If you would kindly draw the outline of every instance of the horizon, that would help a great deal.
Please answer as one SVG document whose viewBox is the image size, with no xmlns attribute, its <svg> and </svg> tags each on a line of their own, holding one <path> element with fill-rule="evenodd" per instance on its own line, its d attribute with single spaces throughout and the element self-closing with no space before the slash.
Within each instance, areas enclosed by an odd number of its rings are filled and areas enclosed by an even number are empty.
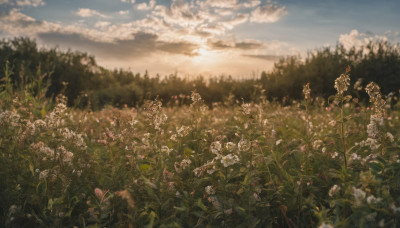
<svg viewBox="0 0 400 228">
<path fill-rule="evenodd" d="M 339 43 L 348 48 L 353 46 L 358 47 L 373 40 L 386 40 L 393 43 L 400 42 L 400 29 L 399 20 L 400 3 L 394 0 L 376 1 L 327 1 L 309 0 L 300 2 L 292 0 L 277 1 L 263 0 L 180 0 L 162 1 L 158 0 L 142 1 L 138 0 L 90 1 L 74 1 L 18 0 L 0 0 L 0 39 L 6 39 L 23 36 L 35 39 L 40 47 L 57 48 L 63 50 L 82 51 L 94 56 L 99 65 L 108 69 L 122 69 L 140 73 L 147 71 L 152 76 L 158 75 L 165 76 L 176 74 L 186 77 L 201 76 L 231 76 L 235 78 L 250 78 L 272 69 L 274 62 L 283 57 L 294 55 L 304 56 L 309 51 L 324 47 L 332 47 Z"/>
</svg>

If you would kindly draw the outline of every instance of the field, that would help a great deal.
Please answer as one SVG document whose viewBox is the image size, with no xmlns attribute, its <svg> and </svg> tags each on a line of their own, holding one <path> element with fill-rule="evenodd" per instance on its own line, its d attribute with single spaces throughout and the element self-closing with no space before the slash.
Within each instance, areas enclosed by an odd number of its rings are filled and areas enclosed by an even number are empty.
<svg viewBox="0 0 400 228">
<path fill-rule="evenodd" d="M 156 100 L 147 101 L 141 108 L 118 108 L 107 107 L 100 111 L 67 108 L 65 97 L 59 95 L 54 103 L 46 99 L 40 91 L 32 95 L 26 90 L 14 91 L 6 76 L 0 92 L 0 147 L 1 151 L 0 164 L 0 217 L 1 227 L 239 227 L 399 227 L 400 209 L 400 104 L 396 94 L 381 96 L 379 85 L 372 83 L 365 88 L 350 87 L 349 71 L 345 72 L 335 82 L 336 93 L 328 100 L 310 96 L 311 84 L 303 87 L 304 99 L 287 106 L 264 99 L 262 87 L 259 92 L 261 103 L 247 103 L 233 99 L 207 106 L 196 92 L 175 97 L 167 106 Z M 365 104 L 348 95 L 350 91 L 360 92 L 365 89 L 371 99 Z M 188 99 L 192 104 L 186 105 Z"/>
</svg>

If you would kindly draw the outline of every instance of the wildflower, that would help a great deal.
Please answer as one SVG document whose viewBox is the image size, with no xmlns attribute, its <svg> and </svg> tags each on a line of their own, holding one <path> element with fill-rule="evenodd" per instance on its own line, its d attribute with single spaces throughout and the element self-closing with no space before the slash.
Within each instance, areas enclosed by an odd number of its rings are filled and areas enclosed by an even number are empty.
<svg viewBox="0 0 400 228">
<path fill-rule="evenodd" d="M 333 185 L 329 191 L 328 195 L 331 197 L 337 194 L 340 190 L 341 189 L 340 186 L 339 186 L 335 184 L 336 185 Z"/>
<path fill-rule="evenodd" d="M 214 195 L 215 193 L 215 189 L 211 186 L 207 186 L 206 185 L 205 190 L 208 195 Z"/>
<path fill-rule="evenodd" d="M 382 201 L 382 198 L 378 197 L 377 199 L 375 196 L 371 195 L 369 196 L 368 196 L 366 200 L 368 204 L 374 204 L 378 203 Z"/>
<path fill-rule="evenodd" d="M 359 160 L 362 158 L 360 156 L 355 153 L 354 152 L 351 156 L 352 160 Z"/>
<path fill-rule="evenodd" d="M 356 206 L 360 206 L 366 195 L 366 194 L 362 189 L 358 189 L 354 187 L 352 187 L 353 191 L 353 194 L 355 201 L 354 205 Z"/>
<path fill-rule="evenodd" d="M 241 139 L 238 144 L 238 147 L 240 151 L 245 151 L 249 150 L 251 146 L 250 143 L 250 142 L 245 139 Z"/>
<path fill-rule="evenodd" d="M 317 228 L 333 228 L 335 227 L 330 224 L 328 224 L 324 222 Z"/>
<path fill-rule="evenodd" d="M 255 192 L 254 191 L 253 196 L 254 200 L 257 201 L 261 201 L 261 199 L 259 195 Z"/>
<path fill-rule="evenodd" d="M 343 95 L 343 93 L 347 91 L 350 84 L 350 78 L 348 74 L 347 73 L 347 69 L 345 74 L 341 74 L 335 81 L 335 83 L 334 87 L 337 91 L 339 95 Z"/>
<path fill-rule="evenodd" d="M 188 126 L 181 126 L 178 130 L 177 128 L 177 133 L 179 137 L 184 137 L 188 135 L 190 131 L 190 127 Z"/>
<path fill-rule="evenodd" d="M 8 124 L 13 127 L 17 127 L 19 123 L 20 119 L 20 115 L 18 113 L 11 111 L 5 111 L 1 113 L 0 114 L 0 125 L 7 124 Z"/>
<path fill-rule="evenodd" d="M 307 84 L 303 86 L 303 93 L 305 97 L 305 100 L 309 100 L 311 99 L 310 94 L 311 90 L 309 86 L 310 83 L 307 83 Z"/>
<path fill-rule="evenodd" d="M 72 158 L 73 160 L 74 154 L 71 152 L 66 150 L 64 146 L 59 146 L 57 149 L 58 153 L 61 157 L 61 162 L 67 163 L 71 164 L 72 162 Z"/>
<path fill-rule="evenodd" d="M 277 146 L 280 145 L 283 140 L 281 139 L 280 139 L 276 141 L 276 144 Z"/>
<path fill-rule="evenodd" d="M 94 192 L 95 194 L 98 198 L 98 199 L 102 200 L 102 199 L 104 196 L 104 194 L 102 190 L 98 188 L 95 188 Z"/>
<path fill-rule="evenodd" d="M 191 160 L 187 159 L 183 159 L 180 164 L 180 165 L 182 169 L 186 169 L 191 163 Z"/>
<path fill-rule="evenodd" d="M 42 171 L 39 173 L 39 180 L 42 180 L 47 178 L 49 173 L 49 170 L 47 169 Z"/>
<path fill-rule="evenodd" d="M 372 114 L 370 118 L 370 122 L 367 126 L 367 132 L 369 137 L 374 138 L 378 135 L 379 131 L 379 126 L 382 126 L 384 124 L 382 115 L 376 114 Z"/>
<path fill-rule="evenodd" d="M 162 146 L 161 148 L 161 152 L 164 153 L 166 153 L 168 156 L 170 153 L 173 149 L 168 148 L 168 146 Z"/>
<path fill-rule="evenodd" d="M 222 147 L 220 142 L 218 141 L 216 141 L 212 143 L 211 142 L 210 149 L 213 154 L 219 155 L 219 151 L 220 151 Z"/>
<path fill-rule="evenodd" d="M 218 210 L 221 209 L 221 205 L 218 200 L 216 196 L 210 196 L 209 198 L 208 196 L 208 201 L 212 203 L 213 207 Z"/>
<path fill-rule="evenodd" d="M 332 155 L 332 156 L 330 157 L 335 158 L 339 155 L 338 152 L 335 151 Z"/>
<path fill-rule="evenodd" d="M 336 121 L 335 120 L 331 120 L 328 124 L 333 127 L 336 125 Z"/>
<path fill-rule="evenodd" d="M 11 215 L 16 213 L 18 208 L 16 205 L 11 205 L 9 209 L 9 214 Z"/>
<path fill-rule="evenodd" d="M 251 105 L 248 103 L 244 103 L 241 105 L 243 114 L 248 115 L 252 114 L 251 113 Z"/>
<path fill-rule="evenodd" d="M 225 148 L 230 152 L 233 152 L 236 148 L 236 144 L 232 142 L 229 142 L 225 144 Z"/>
<path fill-rule="evenodd" d="M 353 88 L 355 89 L 353 90 L 360 91 L 362 90 L 362 80 L 360 77 L 355 83 Z"/>
<path fill-rule="evenodd" d="M 240 161 L 237 155 L 228 154 L 228 155 L 222 157 L 221 159 L 221 163 L 222 163 L 224 167 L 228 167 L 239 162 Z"/>
<path fill-rule="evenodd" d="M 389 140 L 390 142 L 394 142 L 394 137 L 389 131 L 388 133 L 387 131 L 386 136 Z"/>
<path fill-rule="evenodd" d="M 202 99 L 199 93 L 193 91 L 191 94 L 191 100 L 194 102 L 192 103 L 197 103 L 201 101 Z"/>
<path fill-rule="evenodd" d="M 323 145 L 323 141 L 321 140 L 317 140 L 313 142 L 313 147 L 316 151 L 317 150 Z"/>
<path fill-rule="evenodd" d="M 380 88 L 376 83 L 372 82 L 368 84 L 365 89 L 368 94 L 370 98 L 370 102 L 373 104 L 373 108 L 376 115 L 380 117 L 382 117 L 385 111 L 385 105 L 386 103 L 382 96 L 380 92 Z"/>
<path fill-rule="evenodd" d="M 378 141 L 375 139 L 371 138 L 367 138 L 366 140 L 360 142 L 359 144 L 361 147 L 368 146 L 372 149 L 370 150 L 377 150 L 380 146 L 382 144 L 378 144 Z"/>
</svg>

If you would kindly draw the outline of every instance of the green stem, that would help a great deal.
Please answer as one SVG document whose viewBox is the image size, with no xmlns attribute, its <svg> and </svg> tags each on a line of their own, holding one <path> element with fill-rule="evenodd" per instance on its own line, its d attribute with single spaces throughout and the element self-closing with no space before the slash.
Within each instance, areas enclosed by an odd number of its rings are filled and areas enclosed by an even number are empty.
<svg viewBox="0 0 400 228">
<path fill-rule="evenodd" d="M 343 147 L 344 152 L 343 150 L 343 152 L 345 167 L 347 170 L 347 159 L 346 150 L 347 152 L 346 148 L 345 137 L 344 126 L 344 122 L 343 105 L 343 100 L 341 103 L 341 108 L 340 106 L 341 110 L 341 136 Z"/>
</svg>

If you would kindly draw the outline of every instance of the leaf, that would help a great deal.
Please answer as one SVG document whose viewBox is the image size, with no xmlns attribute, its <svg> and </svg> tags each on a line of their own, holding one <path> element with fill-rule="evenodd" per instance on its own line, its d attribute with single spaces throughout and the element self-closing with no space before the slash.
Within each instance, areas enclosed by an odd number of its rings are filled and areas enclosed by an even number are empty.
<svg viewBox="0 0 400 228">
<path fill-rule="evenodd" d="M 142 172 L 144 172 L 152 168 L 152 166 L 148 164 L 141 164 L 140 167 L 139 167 Z"/>
<path fill-rule="evenodd" d="M 189 156 L 193 154 L 193 150 L 188 147 L 185 147 L 184 151 L 184 155 L 188 157 Z"/>
<path fill-rule="evenodd" d="M 44 106 L 41 110 L 41 117 L 44 118 L 46 114 L 46 112 L 44 108 Z"/>
<path fill-rule="evenodd" d="M 201 198 L 198 198 L 197 202 L 197 206 L 201 208 L 203 211 L 207 211 L 207 209 L 203 203 Z"/>
</svg>

